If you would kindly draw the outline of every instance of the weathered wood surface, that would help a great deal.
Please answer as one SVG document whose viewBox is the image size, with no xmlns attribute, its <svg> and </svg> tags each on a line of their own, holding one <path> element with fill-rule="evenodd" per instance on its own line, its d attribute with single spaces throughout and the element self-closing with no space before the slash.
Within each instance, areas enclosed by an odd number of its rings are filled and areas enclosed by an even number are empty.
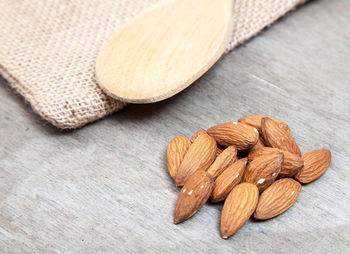
<svg viewBox="0 0 350 254">
<path fill-rule="evenodd" d="M 178 95 L 166 101 L 150 105 L 132 105 L 113 115 L 76 131 L 60 131 L 42 121 L 19 96 L 14 95 L 2 79 L 0 90 L 0 253 L 7 253 L 259 253 L 350 253 L 350 9 L 350 0 L 331 1 L 323 0 L 312 2 L 287 16 L 250 42 L 228 54 L 195 84 Z M 165 151 L 168 141 L 175 135 L 191 136 L 198 128 L 207 128 L 216 123 L 235 120 L 247 114 L 270 114 L 289 123 L 302 152 L 324 147 L 332 149 L 333 157 L 330 169 L 320 180 L 304 186 L 298 202 L 290 210 L 274 219 L 264 222 L 249 221 L 234 237 L 226 241 L 220 238 L 218 228 L 221 205 L 206 204 L 199 213 L 185 223 L 175 226 L 173 222 L 173 213 L 178 191 L 167 172 L 165 160 Z"/>
</svg>

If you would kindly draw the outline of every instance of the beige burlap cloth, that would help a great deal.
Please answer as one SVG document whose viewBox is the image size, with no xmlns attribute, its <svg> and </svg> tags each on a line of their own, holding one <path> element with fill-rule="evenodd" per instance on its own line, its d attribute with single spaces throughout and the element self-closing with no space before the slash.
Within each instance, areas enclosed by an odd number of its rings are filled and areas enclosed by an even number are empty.
<svg viewBox="0 0 350 254">
<path fill-rule="evenodd" d="M 94 76 L 94 65 L 96 56 L 100 48 L 113 31 L 139 12 L 161 0 L 0 0 L 0 25 L 1 29 L 0 38 L 0 73 L 31 105 L 33 109 L 45 119 L 59 128 L 77 128 L 97 119 L 101 118 L 122 108 L 124 104 L 107 96 L 96 83 Z M 255 35 L 264 28 L 305 0 L 235 0 L 234 9 L 233 33 L 227 51 Z"/>
</svg>

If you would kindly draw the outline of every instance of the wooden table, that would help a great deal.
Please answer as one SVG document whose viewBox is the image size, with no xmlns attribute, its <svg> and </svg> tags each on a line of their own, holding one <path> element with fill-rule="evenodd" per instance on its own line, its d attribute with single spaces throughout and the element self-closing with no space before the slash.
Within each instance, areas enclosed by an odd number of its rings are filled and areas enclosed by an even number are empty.
<svg viewBox="0 0 350 254">
<path fill-rule="evenodd" d="M 149 105 L 131 105 L 119 112 L 102 120 L 75 131 L 61 131 L 47 124 L 35 114 L 22 98 L 12 93 L 2 79 L 0 91 L 0 253 L 9 253 L 208 253 L 350 253 L 350 27 L 350 0 L 329 1 L 322 0 L 312 2 L 291 13 L 254 39 L 225 56 L 193 86 L 169 100 Z M 282 119 L 290 125 L 293 134 L 303 153 L 319 148 L 331 148 L 333 156 L 330 168 L 320 180 L 304 186 L 298 201 L 290 210 L 274 219 L 264 222 L 249 221 L 236 235 L 227 241 L 219 237 L 219 221 L 221 205 L 207 204 L 191 219 L 179 225 L 173 225 L 173 213 L 178 191 L 167 171 L 165 159 L 166 146 L 172 137 L 179 135 L 191 136 L 197 129 L 209 127 L 217 123 L 235 120 L 248 114 L 267 114 Z"/>
</svg>

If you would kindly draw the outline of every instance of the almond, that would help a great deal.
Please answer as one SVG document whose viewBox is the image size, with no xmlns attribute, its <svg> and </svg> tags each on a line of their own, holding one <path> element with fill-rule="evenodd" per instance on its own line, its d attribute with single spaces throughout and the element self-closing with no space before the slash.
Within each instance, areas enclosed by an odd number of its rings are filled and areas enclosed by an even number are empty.
<svg viewBox="0 0 350 254">
<path fill-rule="evenodd" d="M 261 193 L 264 190 L 274 182 L 280 171 L 283 160 L 283 153 L 272 153 L 264 156 L 260 156 L 251 161 L 248 165 L 244 173 L 243 182 L 251 183 L 256 185 Z"/>
<path fill-rule="evenodd" d="M 303 158 L 293 153 L 285 151 L 282 151 L 284 155 L 284 160 L 282 164 L 281 170 L 278 176 L 278 178 L 287 177 L 292 177 L 295 175 L 303 168 L 304 164 Z"/>
<path fill-rule="evenodd" d="M 248 183 L 242 183 L 233 188 L 233 189 L 226 198 L 221 214 L 220 229 L 222 237 L 226 239 L 234 234 L 247 222 L 249 218 L 253 213 L 257 205 L 258 201 L 259 193 L 258 189 L 255 185 Z"/>
<path fill-rule="evenodd" d="M 253 151 L 251 151 L 248 155 L 248 160 L 249 162 L 257 158 L 258 157 L 267 155 L 273 153 L 277 153 L 277 154 L 281 153 L 281 150 L 277 148 L 267 147 L 262 147 L 264 148 L 257 149 Z"/>
<path fill-rule="evenodd" d="M 207 170 L 212 163 L 215 158 L 217 147 L 215 140 L 207 134 L 202 134 L 196 138 L 192 144 L 189 148 L 183 160 L 180 165 L 175 177 L 175 184 L 178 186 L 183 186 L 186 181 L 195 171 L 200 170 Z"/>
<path fill-rule="evenodd" d="M 215 138 L 218 144 L 224 146 L 234 145 L 238 150 L 246 150 L 251 148 L 257 143 L 259 135 L 257 130 L 254 128 L 245 124 L 234 122 L 229 122 L 214 126 L 207 130 L 208 134 Z"/>
<path fill-rule="evenodd" d="M 295 177 L 299 182 L 304 183 L 308 183 L 313 181 L 317 179 L 323 175 L 327 170 L 330 164 L 331 160 L 331 154 L 330 150 L 326 149 L 318 149 L 320 150 L 316 150 L 306 153 L 302 158 L 305 163 L 304 167 L 301 170 Z"/>
<path fill-rule="evenodd" d="M 257 142 L 253 147 L 252 147 L 250 151 L 254 151 L 261 148 L 265 147 L 266 145 L 262 137 L 260 135 Z"/>
<path fill-rule="evenodd" d="M 279 128 L 283 129 L 289 132 L 290 132 L 289 126 L 285 123 L 275 118 L 269 116 L 259 115 L 250 115 L 239 119 L 239 122 L 249 125 L 256 128 L 262 136 L 261 122 L 262 118 L 268 117 L 269 118 L 276 122 L 278 124 Z"/>
<path fill-rule="evenodd" d="M 194 134 L 193 134 L 191 138 L 191 142 L 195 142 L 193 141 L 198 137 L 203 134 L 207 134 L 206 130 L 200 130 L 198 131 Z"/>
<path fill-rule="evenodd" d="M 170 141 L 167 147 L 167 166 L 170 174 L 173 179 L 174 179 L 177 171 L 187 151 L 191 144 L 191 141 L 187 138 L 182 136 L 178 136 L 176 137 Z"/>
<path fill-rule="evenodd" d="M 278 176 L 279 178 L 284 177 L 291 177 L 298 173 L 302 167 L 303 167 L 304 163 L 301 157 L 295 154 L 285 151 L 280 150 L 276 148 L 266 147 L 259 149 L 250 152 L 248 156 L 248 160 L 251 161 L 256 158 L 260 156 L 263 156 L 272 153 L 277 153 L 282 152 L 284 155 L 284 159 L 282 165 L 281 170 Z"/>
<path fill-rule="evenodd" d="M 240 183 L 243 176 L 243 174 L 247 164 L 247 158 L 244 158 L 237 161 L 226 168 L 218 177 L 215 181 L 214 184 L 214 188 L 210 198 L 213 203 L 214 201 L 214 203 L 223 201 L 235 186 Z"/>
<path fill-rule="evenodd" d="M 299 148 L 295 141 L 288 131 L 285 130 L 279 127 L 279 126 L 276 122 L 269 118 L 263 118 L 261 123 L 263 135 L 265 141 L 267 145 L 272 147 L 281 149 L 281 150 L 290 152 L 298 155 L 301 156 L 301 153 Z"/>
<path fill-rule="evenodd" d="M 229 146 L 219 155 L 216 158 L 214 162 L 209 168 L 207 171 L 208 173 L 212 175 L 213 179 L 217 179 L 215 178 L 220 175 L 223 170 L 229 165 L 235 161 L 236 161 L 237 155 L 237 149 L 233 146 Z"/>
<path fill-rule="evenodd" d="M 186 220 L 192 216 L 205 204 L 209 197 L 212 191 L 214 183 L 211 175 L 202 170 L 198 170 L 193 174 L 190 177 L 186 182 L 179 194 L 176 205 L 174 217 L 174 223 L 177 224 Z"/>
<path fill-rule="evenodd" d="M 296 201 L 300 193 L 301 189 L 301 185 L 296 181 L 290 178 L 285 178 L 279 180 L 275 182 L 262 193 L 259 200 L 254 216 L 257 219 L 263 220 L 272 218 L 284 212 L 292 206 Z"/>
</svg>

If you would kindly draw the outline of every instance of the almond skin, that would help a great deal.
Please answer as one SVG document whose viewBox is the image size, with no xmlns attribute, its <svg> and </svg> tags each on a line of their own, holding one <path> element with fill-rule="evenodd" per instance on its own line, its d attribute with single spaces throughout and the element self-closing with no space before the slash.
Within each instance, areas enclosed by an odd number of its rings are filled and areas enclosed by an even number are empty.
<svg viewBox="0 0 350 254">
<path fill-rule="evenodd" d="M 256 207 L 258 202 L 259 194 L 258 188 L 254 185 L 249 183 L 242 183 L 233 188 L 233 189 L 226 198 L 221 214 L 220 229 L 222 238 L 226 239 L 236 233 L 248 220 L 253 213 Z"/>
<path fill-rule="evenodd" d="M 234 145 L 238 150 L 246 150 L 251 148 L 257 143 L 259 135 L 257 130 L 250 126 L 241 123 L 233 122 L 229 122 L 214 126 L 207 130 L 207 132 L 210 136 L 214 137 L 218 144 L 225 147 L 230 145 Z"/>
<path fill-rule="evenodd" d="M 257 158 L 258 157 L 267 155 L 273 153 L 279 154 L 281 151 L 281 150 L 277 148 L 267 147 L 262 147 L 264 148 L 257 149 L 253 151 L 251 151 L 248 155 L 248 160 L 249 162 Z"/>
<path fill-rule="evenodd" d="M 281 170 L 278 176 L 279 178 L 284 177 L 291 177 L 297 174 L 303 166 L 304 162 L 301 157 L 295 154 L 285 151 L 280 150 L 276 148 L 266 147 L 259 149 L 250 152 L 248 156 L 248 160 L 251 161 L 256 158 L 260 156 L 262 156 L 273 153 L 277 153 L 282 152 L 284 155 L 284 159 L 282 165 Z"/>
<path fill-rule="evenodd" d="M 182 222 L 186 220 L 195 214 L 205 204 L 209 197 L 212 191 L 214 184 L 213 180 L 211 175 L 201 170 L 199 170 L 192 174 L 183 187 L 180 192 L 177 200 L 174 217 L 174 223 L 177 224 Z"/>
<path fill-rule="evenodd" d="M 183 186 L 186 181 L 192 174 L 198 170 L 207 170 L 212 163 L 216 156 L 217 146 L 214 138 L 213 138 L 207 134 L 202 134 L 196 138 L 192 144 L 189 148 L 183 160 L 180 165 L 175 177 L 175 184 L 178 186 Z"/>
<path fill-rule="evenodd" d="M 304 164 L 303 158 L 293 153 L 292 153 L 286 151 L 282 151 L 284 155 L 284 160 L 282 164 L 281 170 L 278 176 L 278 178 L 287 177 L 292 177 L 295 175 L 303 168 Z"/>
<path fill-rule="evenodd" d="M 330 164 L 331 160 L 331 154 L 330 150 L 326 149 L 318 149 L 320 150 L 315 150 L 307 153 L 303 155 L 302 159 L 304 160 L 305 164 L 303 168 L 300 171 L 295 177 L 299 182 L 304 183 L 309 183 L 317 179 L 323 175 L 327 170 Z"/>
<path fill-rule="evenodd" d="M 240 122 L 251 126 L 257 129 L 262 136 L 261 119 L 267 117 L 271 119 L 277 123 L 279 127 L 280 128 L 290 132 L 289 126 L 285 123 L 275 118 L 269 116 L 259 115 L 250 115 L 237 120 Z"/>
<path fill-rule="evenodd" d="M 224 149 L 218 146 L 217 149 L 216 156 L 218 156 L 222 153 Z"/>
<path fill-rule="evenodd" d="M 191 138 L 191 142 L 195 142 L 193 141 L 199 136 L 203 134 L 207 134 L 206 130 L 200 130 L 198 131 L 194 134 L 193 134 Z"/>
<path fill-rule="evenodd" d="M 237 161 L 226 168 L 218 177 L 215 181 L 214 184 L 214 188 L 210 198 L 211 202 L 215 202 L 214 203 L 223 201 L 235 186 L 240 183 L 244 173 L 247 163 L 247 158 L 244 158 Z"/>
<path fill-rule="evenodd" d="M 229 146 L 219 155 L 216 158 L 214 162 L 209 168 L 207 171 L 208 173 L 212 175 L 213 179 L 216 179 L 217 175 L 218 177 L 226 167 L 236 161 L 237 157 L 237 149 L 233 146 Z"/>
<path fill-rule="evenodd" d="M 281 150 L 290 152 L 298 155 L 301 156 L 301 153 L 299 148 L 295 141 L 288 131 L 285 130 L 279 127 L 279 126 L 276 122 L 269 118 L 263 118 L 261 122 L 262 130 L 264 139 L 267 145 L 272 147 L 281 149 Z"/>
<path fill-rule="evenodd" d="M 266 147 L 266 145 L 262 137 L 259 135 L 259 137 L 257 143 L 252 147 L 250 151 L 254 151 L 264 147 Z"/>
<path fill-rule="evenodd" d="M 272 153 L 264 156 L 260 156 L 251 161 L 248 165 L 244 173 L 243 182 L 251 183 L 257 185 L 260 192 L 264 191 L 267 187 L 271 185 L 279 174 L 283 160 L 283 153 Z"/>
<path fill-rule="evenodd" d="M 170 141 L 167 147 L 167 166 L 170 174 L 173 179 L 175 178 L 176 174 L 181 163 L 185 155 L 191 144 L 191 141 L 187 138 L 182 136 L 178 136 L 176 137 Z"/>
<path fill-rule="evenodd" d="M 259 200 L 254 216 L 256 219 L 263 220 L 269 219 L 278 215 L 284 212 L 292 206 L 296 201 L 300 193 L 301 189 L 301 185 L 296 181 L 290 178 L 284 178 L 275 182 L 262 193 Z"/>
</svg>

